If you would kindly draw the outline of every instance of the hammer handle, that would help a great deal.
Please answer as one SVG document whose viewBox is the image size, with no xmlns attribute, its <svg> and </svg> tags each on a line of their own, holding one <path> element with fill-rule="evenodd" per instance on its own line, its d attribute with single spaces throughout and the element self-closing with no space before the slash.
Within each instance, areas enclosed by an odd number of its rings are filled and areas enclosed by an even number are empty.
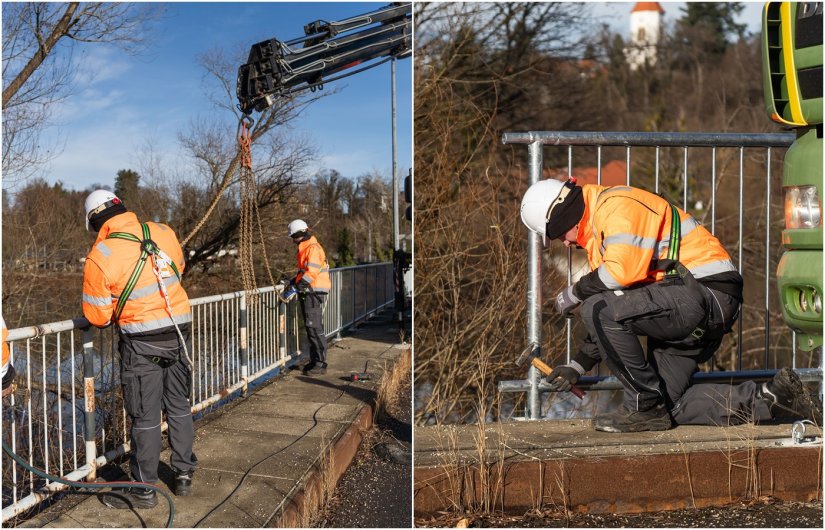
<svg viewBox="0 0 825 530">
<path fill-rule="evenodd" d="M 532 360 L 532 365 L 535 367 L 546 376 L 548 376 L 553 372 L 552 368 L 535 356 Z M 581 389 L 574 385 L 573 385 L 570 391 L 577 397 L 582 400 L 585 394 Z"/>
</svg>

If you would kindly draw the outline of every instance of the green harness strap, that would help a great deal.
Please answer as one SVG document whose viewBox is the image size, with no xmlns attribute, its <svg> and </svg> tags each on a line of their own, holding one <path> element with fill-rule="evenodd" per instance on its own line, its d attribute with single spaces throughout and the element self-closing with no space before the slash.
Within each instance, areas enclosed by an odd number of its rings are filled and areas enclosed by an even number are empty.
<svg viewBox="0 0 825 530">
<path fill-rule="evenodd" d="M 672 203 L 670 205 L 672 216 L 670 232 L 670 236 L 668 250 L 666 259 L 675 263 L 676 265 L 666 271 L 665 275 L 669 277 L 680 276 L 682 275 L 677 271 L 679 256 L 679 251 L 681 236 L 681 223 L 677 208 Z"/>
<path fill-rule="evenodd" d="M 147 223 L 141 223 L 143 238 L 142 240 L 133 234 L 125 232 L 113 232 L 108 235 L 106 239 L 120 239 L 138 243 L 141 247 L 141 253 L 133 271 L 122 292 L 119 297 L 115 310 L 113 321 L 118 322 L 127 300 L 133 291 L 144 268 L 146 261 L 150 254 L 158 255 L 160 250 L 156 243 L 150 239 L 150 231 Z M 180 282 L 180 274 L 174 262 L 170 260 L 169 264 Z"/>
</svg>

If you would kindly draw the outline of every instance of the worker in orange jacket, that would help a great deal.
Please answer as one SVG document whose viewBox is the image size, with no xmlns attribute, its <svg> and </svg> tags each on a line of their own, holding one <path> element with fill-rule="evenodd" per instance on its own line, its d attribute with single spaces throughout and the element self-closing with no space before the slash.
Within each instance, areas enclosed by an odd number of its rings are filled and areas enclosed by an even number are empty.
<svg viewBox="0 0 825 530">
<path fill-rule="evenodd" d="M 753 380 L 736 386 L 715 384 L 691 385 L 690 378 L 698 369 L 698 364 L 709 361 L 739 316 L 743 285 L 742 278 L 721 243 L 689 214 L 651 192 L 627 186 L 577 185 L 574 178 L 564 182 L 546 179 L 530 186 L 521 203 L 521 218 L 526 226 L 547 240 L 561 240 L 566 247 L 575 246 L 586 250 L 591 272 L 555 296 L 555 309 L 569 318 L 577 307 L 589 334 L 577 355 L 569 363 L 556 368 L 548 379 L 552 390 L 566 391 L 602 359 L 624 386 L 623 405 L 615 412 L 598 415 L 593 420 L 595 429 L 612 433 L 670 429 L 673 424 L 727 425 L 752 420 L 765 420 L 785 415 L 812 418 L 821 411 L 792 370 L 781 369 L 771 381 L 758 386 Z M 647 336 L 648 353 L 644 350 L 638 336 Z"/>
<path fill-rule="evenodd" d="M 192 450 L 194 431 L 189 396 L 191 389 L 191 366 L 188 357 L 191 329 L 191 315 L 188 297 L 181 283 L 184 262 L 182 249 L 172 229 L 160 223 L 140 223 L 134 213 L 129 212 L 117 196 L 106 190 L 96 190 L 87 197 L 85 204 L 87 230 L 97 233 L 97 238 L 85 261 L 82 302 L 84 316 L 96 327 L 116 326 L 118 331 L 124 408 L 132 419 L 130 471 L 134 481 L 157 483 L 161 440 L 162 409 L 166 411 L 171 450 L 171 463 L 175 476 L 175 495 L 184 496 L 191 494 L 191 483 L 197 460 Z M 131 488 L 123 493 L 108 493 L 101 498 L 108 506 L 124 509 L 154 507 L 157 503 L 156 492 L 143 488 Z"/>
<path fill-rule="evenodd" d="M 326 355 L 327 347 L 323 324 L 323 307 L 331 286 L 328 263 L 323 249 L 304 221 L 297 218 L 288 224 L 288 235 L 298 247 L 297 258 L 298 273 L 289 281 L 297 290 L 306 332 L 310 347 L 310 362 L 303 367 L 303 372 L 308 375 L 320 375 L 326 373 L 327 363 Z"/>
<path fill-rule="evenodd" d="M 14 379 L 16 374 L 13 366 L 10 361 L 10 350 L 7 341 L 9 333 L 2 315 L 0 315 L 0 326 L 2 326 L 2 371 L 0 375 L 2 375 L 2 397 L 6 397 L 15 391 Z"/>
</svg>

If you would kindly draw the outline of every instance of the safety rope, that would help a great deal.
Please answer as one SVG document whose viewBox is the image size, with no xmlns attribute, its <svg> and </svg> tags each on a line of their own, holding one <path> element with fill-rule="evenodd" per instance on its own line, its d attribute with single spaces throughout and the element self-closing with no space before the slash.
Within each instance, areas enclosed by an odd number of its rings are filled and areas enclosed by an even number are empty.
<svg viewBox="0 0 825 530">
<path fill-rule="evenodd" d="M 232 160 L 225 173 L 221 184 L 210 205 L 200 220 L 193 229 L 181 242 L 181 246 L 185 247 L 187 244 L 202 227 L 206 222 L 218 204 L 223 194 L 229 186 L 232 180 L 231 178 L 239 164 L 241 163 L 243 154 L 240 147 L 238 152 Z M 254 121 L 249 115 L 245 115 L 240 118 L 238 126 L 239 132 L 243 124 L 247 130 L 251 131 Z M 250 136 L 250 144 L 251 142 L 251 134 Z"/>
</svg>

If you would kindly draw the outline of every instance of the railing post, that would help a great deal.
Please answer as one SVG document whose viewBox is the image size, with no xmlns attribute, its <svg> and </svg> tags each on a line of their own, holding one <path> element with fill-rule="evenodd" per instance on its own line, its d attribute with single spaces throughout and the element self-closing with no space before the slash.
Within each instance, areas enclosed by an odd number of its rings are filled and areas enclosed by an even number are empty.
<svg viewBox="0 0 825 530">
<path fill-rule="evenodd" d="M 336 339 L 342 339 L 343 317 L 341 311 L 341 305 L 342 307 L 341 298 L 342 294 L 343 272 L 339 271 L 336 275 L 336 283 L 335 287 L 336 297 L 336 302 L 335 307 L 337 323 L 337 330 Z"/>
<path fill-rule="evenodd" d="M 533 354 L 540 356 L 541 348 L 541 242 L 538 234 L 532 231 L 528 231 L 528 257 L 527 330 L 528 342 L 536 345 Z M 534 141 L 528 145 L 529 161 L 529 184 L 531 185 L 539 181 L 542 175 L 543 157 L 543 144 L 539 141 Z M 541 412 L 540 395 L 538 387 L 539 383 L 539 374 L 537 369 L 531 365 L 528 372 L 528 378 L 530 385 L 528 403 L 530 419 L 539 419 Z"/>
<path fill-rule="evenodd" d="M 286 315 L 287 311 L 287 305 L 279 301 L 278 306 L 278 331 L 279 349 L 281 358 L 285 360 L 288 355 L 287 346 L 287 319 Z"/>
<path fill-rule="evenodd" d="M 241 392 L 242 396 L 246 396 L 248 391 L 248 337 L 247 298 L 247 292 L 242 292 L 240 302 L 239 322 L 240 334 L 240 349 L 241 375 L 241 379 L 243 382 L 243 387 Z"/>
<path fill-rule="evenodd" d="M 96 436 L 96 412 L 94 366 L 94 350 L 91 326 L 83 329 L 83 366 L 84 388 L 84 430 L 85 452 L 86 464 L 90 466 L 90 470 L 87 480 L 93 482 L 96 478 L 96 461 L 97 457 L 95 440 Z"/>
</svg>

